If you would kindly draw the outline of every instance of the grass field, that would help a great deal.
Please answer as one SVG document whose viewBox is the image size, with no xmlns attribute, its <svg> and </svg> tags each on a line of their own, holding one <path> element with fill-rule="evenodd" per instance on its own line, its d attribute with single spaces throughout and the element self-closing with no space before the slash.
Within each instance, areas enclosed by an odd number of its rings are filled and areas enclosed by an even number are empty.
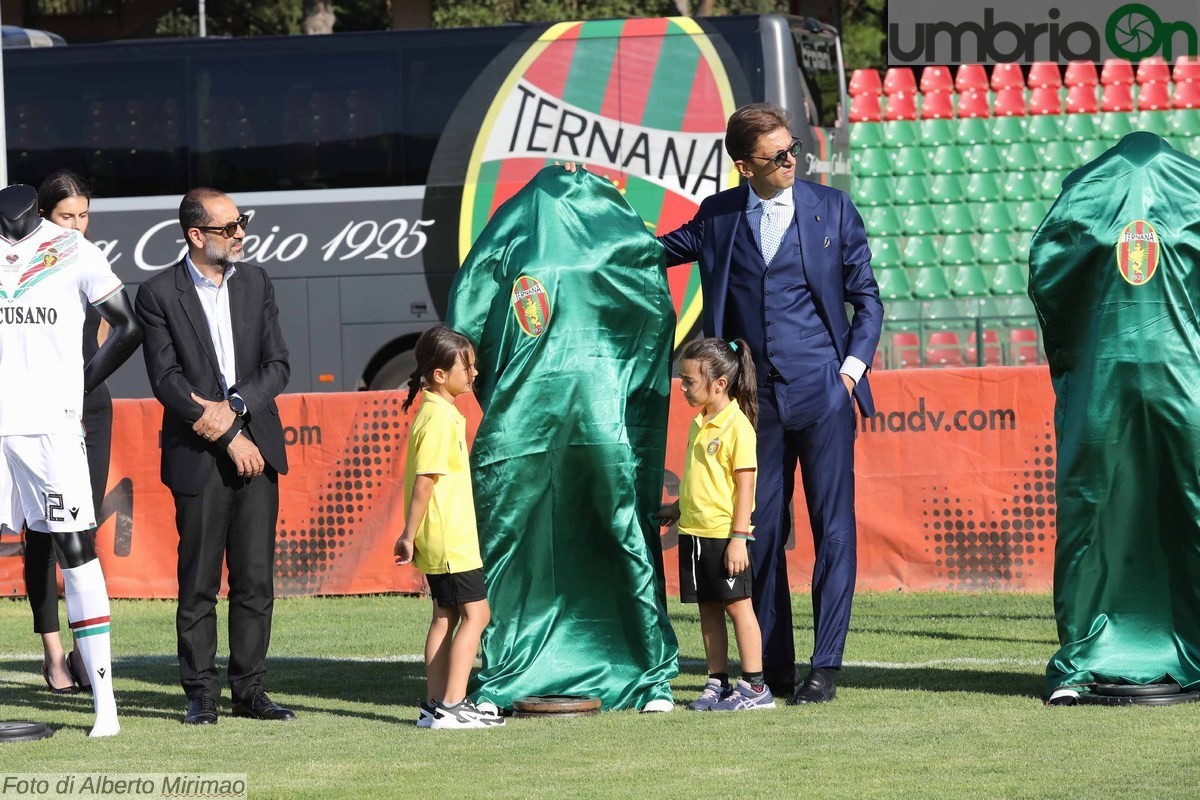
<svg viewBox="0 0 1200 800">
<path fill-rule="evenodd" d="M 1200 704 L 1161 708 L 1046 708 L 1040 703 L 1041 673 L 1056 643 L 1050 598 L 1046 595 L 864 593 L 857 597 L 847 663 L 836 703 L 739 715 L 607 713 L 598 718 L 550 721 L 511 720 L 504 729 L 479 732 L 433 732 L 414 729 L 414 700 L 421 695 L 422 668 L 417 659 L 427 622 L 428 600 L 394 597 L 282 600 L 277 603 L 267 689 L 300 715 L 291 725 L 230 718 L 227 694 L 220 725 L 196 729 L 179 724 L 184 706 L 174 658 L 173 603 L 153 601 L 113 603 L 115 671 L 123 731 L 115 740 L 90 741 L 91 707 L 87 696 L 55 697 L 43 689 L 27 605 L 0 600 L 0 719 L 39 719 L 58 729 L 56 737 L 38 742 L 0 745 L 0 776 L 16 773 L 246 772 L 252 798 L 673 798 L 1040 798 L 1195 797 L 1200 794 Z M 704 680 L 698 618 L 693 607 L 671 606 L 681 643 L 682 673 L 675 683 L 677 701 L 690 701 Z M 811 644 L 807 596 L 795 596 L 798 644 L 803 654 Z"/>
</svg>

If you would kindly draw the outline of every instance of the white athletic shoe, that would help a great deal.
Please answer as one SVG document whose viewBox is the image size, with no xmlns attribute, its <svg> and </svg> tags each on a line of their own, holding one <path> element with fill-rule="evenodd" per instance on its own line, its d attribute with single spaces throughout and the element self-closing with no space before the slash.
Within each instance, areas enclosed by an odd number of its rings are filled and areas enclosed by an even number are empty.
<svg viewBox="0 0 1200 800">
<path fill-rule="evenodd" d="M 671 700 L 659 698 L 648 702 L 641 708 L 641 713 L 664 713 L 673 711 L 675 706 Z"/>
<path fill-rule="evenodd" d="M 499 716 L 482 712 L 467 698 L 456 704 L 448 706 L 439 701 L 436 712 L 430 727 L 434 729 L 481 729 L 505 726 L 505 720 Z"/>
<path fill-rule="evenodd" d="M 489 701 L 484 701 L 476 704 L 476 709 L 482 713 L 498 717 L 502 716 L 499 708 L 493 703 Z"/>
<path fill-rule="evenodd" d="M 1065 706 L 1076 705 L 1080 694 L 1077 690 L 1066 688 L 1059 688 L 1050 697 L 1045 705 L 1056 706 Z"/>
<path fill-rule="evenodd" d="M 436 704 L 425 701 L 419 702 L 419 711 L 416 723 L 416 727 L 426 729 L 431 727 L 436 711 Z"/>
</svg>

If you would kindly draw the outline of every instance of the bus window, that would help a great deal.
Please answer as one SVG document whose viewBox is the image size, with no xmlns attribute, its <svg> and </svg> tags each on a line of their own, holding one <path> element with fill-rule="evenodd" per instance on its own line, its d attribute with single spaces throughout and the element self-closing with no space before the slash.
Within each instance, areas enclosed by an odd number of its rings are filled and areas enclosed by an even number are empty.
<svg viewBox="0 0 1200 800">
<path fill-rule="evenodd" d="M 839 69 L 840 58 L 836 30 L 810 19 L 803 19 L 791 27 L 798 64 L 808 86 L 813 106 L 811 110 L 813 124 L 825 128 L 840 127 L 843 123 L 843 77 Z"/>
</svg>

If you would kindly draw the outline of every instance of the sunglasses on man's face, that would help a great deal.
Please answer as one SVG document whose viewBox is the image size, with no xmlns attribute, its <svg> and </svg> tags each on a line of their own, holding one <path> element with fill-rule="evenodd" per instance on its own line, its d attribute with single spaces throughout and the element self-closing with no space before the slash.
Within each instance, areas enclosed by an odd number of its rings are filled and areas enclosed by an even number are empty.
<svg viewBox="0 0 1200 800">
<path fill-rule="evenodd" d="M 781 168 L 786 167 L 789 157 L 798 158 L 803 148 L 803 142 L 799 139 L 793 137 L 791 145 L 787 148 L 778 152 L 772 156 L 760 156 L 750 155 L 748 158 L 773 162 L 777 167 Z"/>
<path fill-rule="evenodd" d="M 235 235 L 239 227 L 245 232 L 251 217 L 247 214 L 242 214 L 235 221 L 222 226 L 196 226 L 197 229 L 207 233 L 219 233 L 225 238 L 230 238 Z"/>
</svg>

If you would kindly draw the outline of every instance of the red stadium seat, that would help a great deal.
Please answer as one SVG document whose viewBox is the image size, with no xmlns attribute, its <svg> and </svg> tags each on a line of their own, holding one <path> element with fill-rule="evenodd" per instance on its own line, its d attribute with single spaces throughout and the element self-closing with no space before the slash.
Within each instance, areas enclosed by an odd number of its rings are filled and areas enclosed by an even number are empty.
<svg viewBox="0 0 1200 800">
<path fill-rule="evenodd" d="M 993 68 L 990 85 L 993 90 L 998 92 L 1005 89 L 1025 88 L 1025 81 L 1020 64 L 1004 63 L 1006 64 L 996 64 Z"/>
<path fill-rule="evenodd" d="M 851 96 L 856 97 L 865 93 L 872 93 L 877 95 L 882 93 L 882 85 L 878 71 L 873 69 L 860 69 L 854 70 L 848 89 Z"/>
<path fill-rule="evenodd" d="M 1200 81 L 1200 59 L 1195 58 L 1185 55 L 1181 55 L 1176 59 L 1173 72 L 1173 81 L 1177 84 L 1195 81 Z"/>
<path fill-rule="evenodd" d="M 963 367 L 964 363 L 963 349 L 957 333 L 953 331 L 934 331 L 928 335 L 927 344 L 925 351 L 926 366 L 935 367 Z"/>
<path fill-rule="evenodd" d="M 1089 61 L 1074 61 L 1068 65 L 1064 79 L 1064 84 L 1069 87 L 1084 86 L 1096 87 L 1099 81 L 1095 64 Z"/>
<path fill-rule="evenodd" d="M 898 332 L 891 335 L 891 345 L 892 367 L 900 369 L 921 367 L 920 356 L 920 345 L 918 333 L 913 332 Z"/>
<path fill-rule="evenodd" d="M 926 93 L 922 96 L 921 119 L 954 119 L 955 111 L 951 91 L 933 91 Z"/>
<path fill-rule="evenodd" d="M 886 95 L 890 96 L 900 93 L 912 94 L 916 92 L 917 88 L 912 70 L 908 67 L 893 67 L 888 69 L 883 85 L 883 90 Z"/>
<path fill-rule="evenodd" d="M 1035 364 L 1039 362 L 1038 340 L 1038 333 L 1036 329 L 1030 328 L 1015 328 L 1010 330 L 1010 347 L 1012 355 L 1012 363 L 1021 365 L 1030 364 Z"/>
<path fill-rule="evenodd" d="M 880 122 L 883 118 L 881 103 L 881 95 L 874 93 L 865 93 L 852 97 L 849 113 L 850 122 Z"/>
<path fill-rule="evenodd" d="M 987 75 L 983 66 L 979 64 L 963 64 L 958 69 L 955 81 L 955 88 L 961 94 L 974 90 L 987 90 L 989 86 Z"/>
<path fill-rule="evenodd" d="M 883 118 L 888 121 L 907 120 L 917 120 L 917 114 L 914 92 L 899 92 L 888 96 Z"/>
<path fill-rule="evenodd" d="M 1200 108 L 1200 81 L 1183 81 L 1175 84 L 1175 88 L 1173 102 L 1175 108 L 1184 109 Z"/>
<path fill-rule="evenodd" d="M 983 334 L 983 366 L 998 366 L 1003 363 L 1001 343 L 999 335 L 995 329 L 984 329 Z M 966 365 L 979 365 L 976 334 L 974 330 L 969 335 L 966 354 Z"/>
<path fill-rule="evenodd" d="M 1026 116 L 1026 106 L 1023 88 L 1005 88 L 996 92 L 993 104 L 993 113 L 995 117 L 1014 116 Z"/>
<path fill-rule="evenodd" d="M 1105 61 L 1101 73 L 1100 82 L 1104 87 L 1115 85 L 1129 85 L 1134 82 L 1133 65 L 1125 59 L 1111 58 Z"/>
<path fill-rule="evenodd" d="M 1058 88 L 1049 87 L 1032 89 L 1029 101 L 1029 115 L 1060 115 L 1062 111 Z"/>
<path fill-rule="evenodd" d="M 1081 84 L 1069 87 L 1065 111 L 1069 114 L 1093 114 L 1099 111 L 1095 85 L 1085 85 Z"/>
<path fill-rule="evenodd" d="M 1165 82 L 1156 82 L 1141 85 L 1137 97 L 1137 106 L 1139 110 L 1167 110 L 1171 108 L 1171 100 L 1169 92 L 1169 84 Z"/>
<path fill-rule="evenodd" d="M 959 95 L 957 112 L 960 119 L 977 118 L 987 118 L 991 116 L 991 110 L 986 89 L 970 90 Z"/>
<path fill-rule="evenodd" d="M 1128 112 L 1133 110 L 1132 84 L 1109 84 L 1104 86 L 1100 103 L 1101 111 L 1106 112 Z"/>
<path fill-rule="evenodd" d="M 1136 74 L 1136 82 L 1140 85 L 1155 83 L 1168 83 L 1171 79 L 1170 69 L 1165 60 L 1160 56 L 1152 56 L 1139 62 Z"/>
<path fill-rule="evenodd" d="M 1028 85 L 1030 89 L 1058 88 L 1063 85 L 1058 63 L 1052 62 L 1037 62 L 1032 65 L 1028 77 Z"/>
<path fill-rule="evenodd" d="M 953 91 L 954 85 L 947 66 L 926 66 L 922 72 L 919 86 L 921 93 L 942 92 Z"/>
</svg>

